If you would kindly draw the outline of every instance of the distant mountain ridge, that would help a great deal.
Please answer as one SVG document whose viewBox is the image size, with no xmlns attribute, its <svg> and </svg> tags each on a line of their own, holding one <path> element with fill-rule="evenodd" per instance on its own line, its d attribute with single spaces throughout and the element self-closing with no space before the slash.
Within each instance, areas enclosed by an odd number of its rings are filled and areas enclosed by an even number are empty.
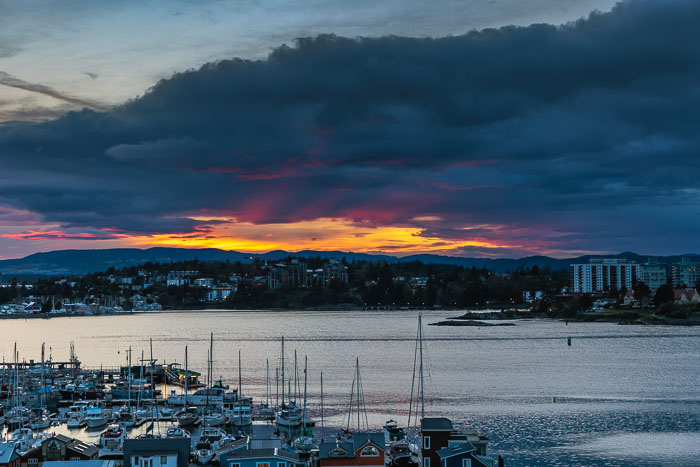
<svg viewBox="0 0 700 467">
<path fill-rule="evenodd" d="M 234 261 L 248 262 L 256 258 L 263 260 L 279 260 L 289 256 L 302 257 L 320 257 L 326 259 L 337 259 L 400 262 L 420 261 L 427 264 L 451 264 L 467 267 L 483 267 L 496 272 L 506 272 L 515 270 L 519 267 L 548 266 L 554 269 L 565 269 L 571 264 L 586 262 L 592 258 L 601 256 L 584 256 L 562 259 L 553 258 L 545 256 L 531 256 L 518 259 L 500 258 L 475 258 L 422 254 L 401 257 L 397 257 L 386 254 L 374 254 L 333 251 L 320 251 L 308 250 L 293 252 L 278 250 L 260 254 L 253 254 L 209 248 L 205 249 L 194 249 L 155 247 L 146 249 L 128 248 L 85 250 L 59 250 L 41 253 L 36 253 L 20 259 L 0 260 L 0 273 L 6 276 L 14 274 L 27 275 L 76 275 L 103 271 L 111 267 L 120 268 L 135 266 L 149 262 L 167 263 L 198 259 L 202 261 Z M 652 260 L 668 264 L 678 262 L 683 258 L 690 261 L 700 261 L 700 253 L 670 256 L 653 256 Z M 606 255 L 602 257 L 611 257 L 624 258 L 642 263 L 647 261 L 651 256 L 626 252 L 615 255 Z"/>
</svg>

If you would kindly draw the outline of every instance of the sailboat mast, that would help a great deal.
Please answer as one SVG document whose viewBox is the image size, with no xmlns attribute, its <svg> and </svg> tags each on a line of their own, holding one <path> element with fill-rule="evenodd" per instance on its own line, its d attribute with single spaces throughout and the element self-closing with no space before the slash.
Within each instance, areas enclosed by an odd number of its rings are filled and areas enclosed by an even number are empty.
<svg viewBox="0 0 700 467">
<path fill-rule="evenodd" d="M 360 411 L 361 413 L 360 404 L 360 381 L 359 362 L 359 358 L 356 358 L 356 368 L 357 390 L 357 417 L 358 423 L 357 427 L 359 433 L 360 430 Z"/>
<path fill-rule="evenodd" d="M 321 419 L 321 429 L 322 435 L 323 437 L 324 429 L 324 408 L 323 387 L 323 374 L 321 371 L 320 378 L 321 399 L 321 415 L 320 413 Z"/>
<path fill-rule="evenodd" d="M 297 359 L 297 351 L 295 348 L 294 355 L 294 401 L 297 402 L 298 398 L 298 380 Z"/>
<path fill-rule="evenodd" d="M 45 348 L 45 344 L 46 343 L 42 342 L 41 359 L 41 376 L 42 384 L 41 407 L 43 410 L 45 403 L 46 391 L 45 374 L 44 370 Z"/>
<path fill-rule="evenodd" d="M 128 350 L 128 397 L 127 402 L 128 400 L 128 406 L 130 409 L 131 383 L 132 379 L 131 368 L 132 362 L 131 358 L 131 354 L 132 350 L 130 346 Z"/>
<path fill-rule="evenodd" d="M 210 348 L 208 352 L 208 371 L 207 382 L 208 386 L 207 389 L 206 406 L 206 410 L 209 414 L 209 395 L 211 391 L 213 384 L 213 332 L 211 332 L 210 337 Z"/>
<path fill-rule="evenodd" d="M 188 404 L 188 381 L 189 377 L 188 370 L 188 347 L 186 344 L 185 351 L 185 380 L 184 391 L 185 395 L 184 400 L 184 407 L 187 408 Z"/>
<path fill-rule="evenodd" d="M 307 356 L 305 356 L 304 379 L 304 399 L 303 416 L 302 429 L 302 433 L 304 433 L 306 429 L 306 418 L 307 396 L 307 365 L 308 361 Z"/>
<path fill-rule="evenodd" d="M 421 420 L 425 418 L 424 392 L 424 381 L 423 358 L 423 353 L 422 320 L 422 316 L 423 315 L 419 314 L 419 350 L 420 356 L 419 379 L 419 384 L 421 403 Z"/>
<path fill-rule="evenodd" d="M 282 353 L 281 358 L 281 375 L 282 397 L 282 405 L 284 405 L 285 401 L 285 387 L 284 389 L 285 383 L 285 359 L 284 342 L 284 338 L 282 335 L 281 340 L 281 349 Z"/>
<path fill-rule="evenodd" d="M 269 409 L 270 399 L 270 385 L 269 364 L 269 359 L 266 359 L 266 403 Z"/>
<path fill-rule="evenodd" d="M 238 401 L 237 401 L 239 416 L 239 422 L 242 426 L 242 410 L 241 399 L 242 395 L 241 372 L 241 352 L 239 348 L 238 357 L 238 371 L 239 375 L 238 394 Z"/>
</svg>

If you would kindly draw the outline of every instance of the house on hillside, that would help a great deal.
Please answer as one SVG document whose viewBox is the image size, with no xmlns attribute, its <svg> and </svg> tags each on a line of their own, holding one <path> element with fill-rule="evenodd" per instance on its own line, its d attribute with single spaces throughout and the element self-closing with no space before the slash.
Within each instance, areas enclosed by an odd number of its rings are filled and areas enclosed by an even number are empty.
<svg viewBox="0 0 700 467">
<path fill-rule="evenodd" d="M 700 293 L 695 289 L 689 288 L 684 289 L 674 289 L 674 301 L 679 304 L 700 303 Z"/>
</svg>

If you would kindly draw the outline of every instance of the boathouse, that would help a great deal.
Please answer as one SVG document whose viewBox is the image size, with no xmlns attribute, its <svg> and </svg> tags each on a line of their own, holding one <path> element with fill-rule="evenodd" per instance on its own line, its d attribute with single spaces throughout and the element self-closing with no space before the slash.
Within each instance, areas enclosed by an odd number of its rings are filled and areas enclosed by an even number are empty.
<svg viewBox="0 0 700 467">
<path fill-rule="evenodd" d="M 21 456 L 21 462 L 22 466 L 36 466 L 41 467 L 46 461 L 85 461 L 97 459 L 99 450 L 97 446 L 86 442 L 59 434 L 50 437 L 43 440 L 41 444 L 30 450 Z"/>
<path fill-rule="evenodd" d="M 385 463 L 385 438 L 383 432 L 370 432 L 366 433 L 359 433 L 353 434 L 353 440 L 345 442 L 328 442 L 319 444 L 319 462 L 321 467 L 352 467 L 356 466 L 369 467 L 384 467 Z"/>
<path fill-rule="evenodd" d="M 493 467 L 493 459 L 487 458 L 482 458 L 478 455 L 475 447 L 469 443 L 461 443 L 438 450 L 437 454 L 440 459 L 440 467 Z"/>
<path fill-rule="evenodd" d="M 441 449 L 448 447 L 453 428 L 453 424 L 449 419 L 440 417 L 441 418 L 423 418 L 421 421 L 421 456 L 423 460 L 423 467 L 440 467 L 440 458 L 437 452 Z"/>
<path fill-rule="evenodd" d="M 190 438 L 128 438 L 124 441 L 123 452 L 123 463 L 124 467 L 188 467 L 189 463 L 190 445 Z"/>
<path fill-rule="evenodd" d="M 298 454 L 283 449 L 273 448 L 266 448 L 264 449 L 258 449 L 229 451 L 219 455 L 220 467 L 305 467 L 307 462 L 301 461 Z"/>
<path fill-rule="evenodd" d="M 20 457 L 17 452 L 15 443 L 0 443 L 0 467 L 20 467 Z"/>
</svg>

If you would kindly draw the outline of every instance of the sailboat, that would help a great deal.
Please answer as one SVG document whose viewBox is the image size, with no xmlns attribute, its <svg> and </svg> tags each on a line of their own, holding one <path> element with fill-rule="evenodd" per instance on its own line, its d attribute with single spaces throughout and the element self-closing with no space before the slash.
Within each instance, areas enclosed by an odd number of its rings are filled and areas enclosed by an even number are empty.
<svg viewBox="0 0 700 467">
<path fill-rule="evenodd" d="M 209 392 L 207 392 L 207 398 L 202 420 L 202 424 L 207 427 L 216 427 L 224 425 L 226 422 L 226 418 L 223 412 L 219 408 L 218 406 L 210 405 L 209 400 Z M 208 386 L 211 387 L 211 383 L 213 379 L 213 331 L 211 335 L 208 365 Z"/>
<path fill-rule="evenodd" d="M 424 378 L 423 355 L 423 344 L 422 315 L 418 314 L 418 325 L 414 355 L 414 362 L 407 427 L 411 427 L 411 419 L 414 418 L 416 426 L 420 424 L 425 415 Z M 400 464 L 412 462 L 412 454 L 418 458 L 418 463 L 422 466 L 422 454 L 420 438 L 415 436 L 411 437 L 407 436 L 403 439 L 394 441 L 389 443 L 388 448 L 389 454 L 393 464 Z M 420 419 L 418 419 L 418 406 L 414 404 L 414 393 L 420 398 Z M 398 452 L 392 457 L 392 449 Z M 418 383 L 416 389 L 416 378 Z M 407 447 L 409 452 L 405 453 Z"/>
<path fill-rule="evenodd" d="M 281 338 L 282 356 L 281 373 L 282 395 L 281 403 L 275 417 L 277 428 L 280 430 L 284 430 L 289 431 L 299 429 L 302 423 L 302 410 L 296 405 L 296 401 L 293 400 L 285 401 L 285 394 L 284 390 L 285 382 L 285 362 L 284 337 Z"/>
<path fill-rule="evenodd" d="M 369 429 L 369 425 L 364 398 L 364 390 L 362 384 L 359 362 L 359 358 L 356 358 L 356 369 L 354 378 L 351 386 L 351 390 L 347 424 L 345 429 L 337 436 L 340 441 L 350 441 L 352 438 L 351 423 L 353 416 L 353 406 L 356 406 L 357 418 L 357 423 L 356 428 L 357 432 Z"/>
<path fill-rule="evenodd" d="M 313 432 L 314 431 L 307 426 L 307 380 L 308 360 L 305 356 L 304 379 L 304 400 L 303 404 L 302 427 L 299 437 L 294 441 L 294 446 L 297 451 L 308 453 L 317 447 L 316 439 L 314 437 Z"/>
<path fill-rule="evenodd" d="M 33 411 L 31 418 L 29 422 L 29 427 L 34 430 L 43 429 L 47 428 L 52 424 L 47 410 L 46 409 L 46 389 L 47 391 L 44 369 L 45 344 L 42 343 L 41 360 L 41 379 L 40 402 L 39 408 Z"/>
<path fill-rule="evenodd" d="M 244 427 L 252 424 L 251 405 L 251 399 L 243 396 L 242 389 L 241 360 L 241 353 L 239 349 L 238 358 L 238 391 L 234 394 L 225 394 L 224 399 L 224 411 L 228 417 L 231 424 L 237 427 Z M 234 396 L 229 398 L 228 396 Z"/>
<path fill-rule="evenodd" d="M 274 419 L 275 414 L 274 410 L 271 406 L 271 391 L 270 380 L 269 359 L 266 359 L 266 402 L 258 405 L 257 409 L 257 413 L 258 417 L 268 420 L 270 419 Z"/>
<path fill-rule="evenodd" d="M 177 412 L 175 416 L 180 427 L 194 425 L 199 419 L 199 415 L 196 408 L 188 406 L 188 379 L 186 376 L 184 384 L 184 408 Z M 188 348 L 186 345 L 185 350 L 185 372 L 187 375 L 188 369 Z"/>
</svg>

